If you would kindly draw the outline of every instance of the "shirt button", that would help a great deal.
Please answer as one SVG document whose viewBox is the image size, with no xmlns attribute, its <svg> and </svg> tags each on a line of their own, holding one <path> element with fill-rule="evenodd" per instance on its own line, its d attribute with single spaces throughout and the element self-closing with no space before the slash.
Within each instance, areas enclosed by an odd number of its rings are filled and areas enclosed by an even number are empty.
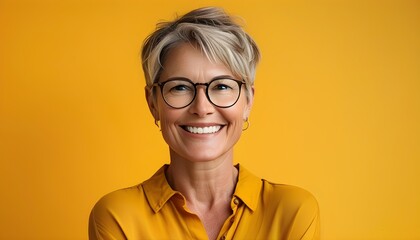
<svg viewBox="0 0 420 240">
<path fill-rule="evenodd" d="M 233 201 L 235 205 L 238 205 L 239 204 L 239 200 L 236 198 L 235 197 Z"/>
<path fill-rule="evenodd" d="M 232 223 L 236 220 L 235 219 L 233 216 L 230 220 L 231 224 Z"/>
<path fill-rule="evenodd" d="M 219 239 L 224 240 L 226 239 L 226 236 L 224 235 Z"/>
</svg>

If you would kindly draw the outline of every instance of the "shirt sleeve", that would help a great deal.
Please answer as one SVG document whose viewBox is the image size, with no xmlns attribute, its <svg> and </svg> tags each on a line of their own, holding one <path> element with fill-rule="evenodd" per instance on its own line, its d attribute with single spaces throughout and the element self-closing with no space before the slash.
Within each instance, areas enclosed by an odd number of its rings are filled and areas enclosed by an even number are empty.
<svg viewBox="0 0 420 240">
<path fill-rule="evenodd" d="M 296 236 L 296 239 L 307 240 L 320 240 L 320 219 L 318 202 L 316 200 L 312 195 L 308 195 L 303 201 L 295 216 L 295 220 L 292 225 L 292 232 L 293 232 L 292 236 Z"/>
<path fill-rule="evenodd" d="M 301 239 L 304 240 L 320 240 L 320 222 L 319 211 L 316 211 L 316 214 Z"/>
<path fill-rule="evenodd" d="M 109 209 L 104 199 L 101 199 L 95 206 L 92 210 L 90 214 L 89 221 L 89 240 L 118 240 L 127 239 L 120 225 L 117 220 L 117 216 L 112 215 L 112 209 Z"/>
</svg>

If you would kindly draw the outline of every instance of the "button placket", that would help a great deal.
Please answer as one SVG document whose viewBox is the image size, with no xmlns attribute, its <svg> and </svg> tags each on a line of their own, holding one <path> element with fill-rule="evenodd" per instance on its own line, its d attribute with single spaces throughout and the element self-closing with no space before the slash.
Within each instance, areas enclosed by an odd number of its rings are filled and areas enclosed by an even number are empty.
<svg viewBox="0 0 420 240">
<path fill-rule="evenodd" d="M 235 222 L 235 218 L 238 207 L 240 203 L 240 201 L 237 197 L 233 197 L 233 199 L 231 203 L 232 211 L 233 211 L 228 221 L 228 228 L 226 232 L 220 237 L 220 240 L 226 240 L 227 238 L 228 233 L 230 230 L 234 222 Z"/>
<path fill-rule="evenodd" d="M 233 204 L 234 204 L 232 208 L 233 212 L 230 218 L 230 222 L 231 224 L 234 223 L 236 214 L 236 212 L 238 208 L 240 202 L 238 198 L 236 197 L 234 197 L 233 200 Z"/>
</svg>

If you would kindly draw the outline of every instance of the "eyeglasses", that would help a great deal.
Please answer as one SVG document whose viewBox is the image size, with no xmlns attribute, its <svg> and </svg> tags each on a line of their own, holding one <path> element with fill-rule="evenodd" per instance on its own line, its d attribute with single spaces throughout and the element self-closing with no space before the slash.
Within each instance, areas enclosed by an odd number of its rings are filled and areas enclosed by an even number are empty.
<svg viewBox="0 0 420 240">
<path fill-rule="evenodd" d="M 241 93 L 241 86 L 246 82 L 233 79 L 224 78 L 220 79 L 214 79 L 207 83 L 194 83 L 188 79 L 180 78 L 178 79 L 173 79 L 163 82 L 153 84 L 152 86 L 159 86 L 161 90 L 161 94 L 166 104 L 173 108 L 180 109 L 189 106 L 194 100 L 197 94 L 197 86 L 201 85 L 206 87 L 205 92 L 208 100 L 214 105 L 221 108 L 228 108 L 237 103 Z"/>
</svg>

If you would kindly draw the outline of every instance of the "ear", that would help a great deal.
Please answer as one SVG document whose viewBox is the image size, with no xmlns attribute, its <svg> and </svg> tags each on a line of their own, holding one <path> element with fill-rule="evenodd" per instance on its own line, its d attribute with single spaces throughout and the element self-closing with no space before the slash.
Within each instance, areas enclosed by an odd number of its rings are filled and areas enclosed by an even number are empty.
<svg viewBox="0 0 420 240">
<path fill-rule="evenodd" d="M 152 115 L 156 121 L 160 121 L 159 114 L 157 106 L 156 97 L 154 93 L 153 92 L 153 88 L 148 86 L 146 86 L 145 89 L 145 94 L 146 100 L 148 104 L 149 109 Z"/>
<path fill-rule="evenodd" d="M 249 116 L 251 111 L 254 99 L 255 89 L 253 84 L 248 92 L 247 101 L 247 105 L 245 106 L 243 119 L 245 120 L 248 119 Z"/>
</svg>

